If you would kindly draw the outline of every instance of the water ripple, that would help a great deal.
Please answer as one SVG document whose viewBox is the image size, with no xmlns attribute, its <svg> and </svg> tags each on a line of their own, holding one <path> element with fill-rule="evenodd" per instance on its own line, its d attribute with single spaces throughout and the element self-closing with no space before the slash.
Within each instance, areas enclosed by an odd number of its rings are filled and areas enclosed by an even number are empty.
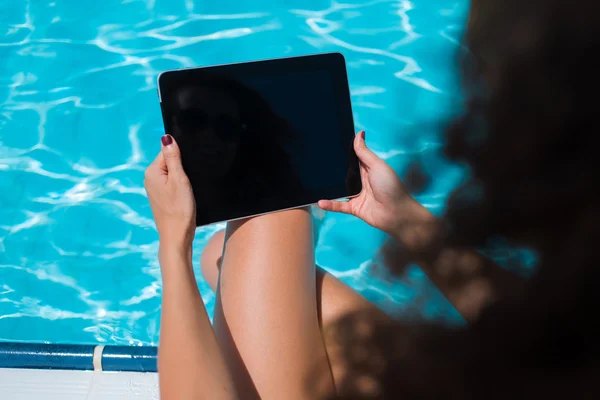
<svg viewBox="0 0 600 400">
<path fill-rule="evenodd" d="M 446 167 L 434 155 L 440 145 L 433 132 L 411 128 L 454 103 L 455 85 L 449 66 L 459 41 L 467 1 L 400 0 L 291 2 L 292 8 L 276 2 L 170 2 L 166 0 L 80 2 L 73 0 L 46 3 L 28 0 L 9 2 L 4 6 L 0 31 L 0 193 L 0 339 L 63 342 L 95 342 L 136 345 L 157 343 L 161 282 L 157 257 L 158 237 L 142 184 L 144 169 L 160 149 L 159 138 L 163 130 L 156 93 L 156 77 L 162 70 L 328 51 L 341 51 L 347 59 L 356 127 L 368 130 L 369 145 L 400 172 L 417 156 L 431 161 L 432 189 L 418 198 L 433 210 L 441 210 L 448 192 L 462 176 Z M 351 217 L 329 215 L 313 209 L 317 232 L 317 262 L 390 312 L 425 314 L 423 304 L 434 305 L 436 318 L 452 315 L 450 307 L 427 288 L 424 278 L 393 282 L 371 275 L 378 247 L 384 239 L 380 233 Z M 214 231 L 224 228 L 222 224 L 199 229 L 194 243 L 195 261 Z M 195 266 L 202 297 L 211 311 L 215 299 L 207 284 L 200 278 L 197 261 Z"/>
</svg>

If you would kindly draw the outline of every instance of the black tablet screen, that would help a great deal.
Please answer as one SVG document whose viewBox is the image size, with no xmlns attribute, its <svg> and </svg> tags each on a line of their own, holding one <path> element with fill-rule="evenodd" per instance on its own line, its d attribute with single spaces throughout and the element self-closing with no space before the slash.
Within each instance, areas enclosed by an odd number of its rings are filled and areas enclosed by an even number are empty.
<svg viewBox="0 0 600 400">
<path fill-rule="evenodd" d="M 173 74 L 185 74 L 174 79 L 160 80 L 165 128 L 177 141 L 181 149 L 184 167 L 193 187 L 197 206 L 197 224 L 201 225 L 314 203 L 320 199 L 331 199 L 356 195 L 361 189 L 357 160 L 352 148 L 353 130 L 349 106 L 347 83 L 343 92 L 338 94 L 340 85 L 334 78 L 336 71 L 325 67 L 291 70 L 287 69 L 263 71 L 254 64 L 254 73 L 246 72 L 242 64 L 230 69 L 216 68 L 169 72 Z"/>
</svg>

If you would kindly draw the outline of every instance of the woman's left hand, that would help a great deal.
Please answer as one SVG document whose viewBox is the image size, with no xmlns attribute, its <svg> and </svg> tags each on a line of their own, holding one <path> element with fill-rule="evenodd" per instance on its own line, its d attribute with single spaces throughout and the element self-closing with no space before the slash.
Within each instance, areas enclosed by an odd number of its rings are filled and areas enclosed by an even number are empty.
<svg viewBox="0 0 600 400">
<path fill-rule="evenodd" d="M 158 231 L 160 240 L 161 251 L 167 249 L 185 252 L 190 251 L 196 228 L 196 212 L 194 196 L 190 182 L 183 169 L 179 147 L 171 135 L 164 135 L 162 139 L 162 149 L 154 161 L 146 170 L 144 184 L 150 203 Z"/>
<path fill-rule="evenodd" d="M 354 215 L 374 227 L 382 230 L 399 240 L 408 251 L 419 255 L 425 247 L 439 235 L 439 223 L 435 217 L 412 197 L 393 169 L 366 146 L 363 130 L 355 137 L 354 148 L 360 163 L 360 170 L 363 189 L 360 194 L 346 202 L 326 200 L 319 201 L 319 206 L 324 210 Z"/>
</svg>

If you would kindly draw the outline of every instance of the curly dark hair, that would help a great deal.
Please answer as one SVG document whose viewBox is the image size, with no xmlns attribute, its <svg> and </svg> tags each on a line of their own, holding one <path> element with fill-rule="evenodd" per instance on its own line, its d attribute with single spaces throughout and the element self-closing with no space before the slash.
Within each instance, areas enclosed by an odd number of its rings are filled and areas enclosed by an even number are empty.
<svg viewBox="0 0 600 400">
<path fill-rule="evenodd" d="M 594 319 L 600 298 L 600 255 L 597 248 L 600 228 L 600 202 L 594 194 L 600 182 L 599 139 L 600 114 L 593 96 L 600 92 L 600 62 L 594 53 L 600 50 L 600 4 L 594 0 L 567 2 L 563 0 L 473 0 L 464 47 L 460 55 L 465 102 L 465 111 L 448 126 L 444 151 L 449 158 L 470 168 L 469 180 L 451 196 L 445 217 L 455 239 L 463 245 L 479 247 L 498 237 L 534 250 L 538 256 L 538 272 L 528 283 L 524 297 L 517 301 L 499 301 L 485 309 L 479 319 L 468 326 L 452 330 L 438 326 L 403 326 L 375 321 L 376 329 L 364 329 L 363 320 L 372 320 L 371 316 L 357 314 L 344 319 L 337 328 L 351 370 L 340 392 L 349 394 L 345 398 L 408 398 L 412 399 L 537 397 L 541 396 L 598 397 L 600 389 L 594 382 L 600 357 L 600 324 Z"/>
<path fill-rule="evenodd" d="M 465 187 L 481 186 L 483 197 L 450 209 L 448 217 L 468 242 L 474 244 L 495 235 L 502 235 L 538 247 L 555 240 L 563 241 L 565 232 L 584 214 L 596 209 L 598 202 L 590 194 L 598 183 L 600 170 L 597 158 L 599 113 L 591 95 L 598 93 L 600 79 L 598 75 L 599 61 L 593 55 L 600 47 L 600 20 L 596 12 L 600 10 L 594 1 L 567 2 L 555 0 L 501 1 L 477 1 L 466 39 L 471 52 L 462 55 L 464 86 L 467 98 L 466 113 L 449 127 L 445 152 L 451 159 L 465 163 L 471 168 L 472 178 Z M 554 248 L 539 249 L 546 254 Z"/>
</svg>

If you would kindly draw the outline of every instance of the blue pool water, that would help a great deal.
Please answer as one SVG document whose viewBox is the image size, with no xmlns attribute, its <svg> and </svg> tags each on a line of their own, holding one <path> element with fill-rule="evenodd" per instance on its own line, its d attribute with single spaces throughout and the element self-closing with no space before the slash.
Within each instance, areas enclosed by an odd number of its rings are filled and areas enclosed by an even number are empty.
<svg viewBox="0 0 600 400">
<path fill-rule="evenodd" d="M 157 234 L 143 187 L 143 170 L 158 152 L 162 126 L 155 82 L 160 70 L 323 52 L 341 51 L 346 57 L 357 129 L 366 129 L 368 144 L 402 174 L 413 161 L 421 161 L 433 181 L 419 199 L 438 214 L 448 193 L 462 179 L 461 170 L 444 162 L 440 155 L 439 122 L 458 102 L 453 60 L 468 5 L 467 0 L 345 0 L 240 0 L 218 1 L 179 0 L 29 1 L 0 0 L 0 340 L 155 345 L 158 336 L 161 285 L 157 254 Z M 455 320 L 456 312 L 415 267 L 400 281 L 370 275 L 383 235 L 354 218 L 337 215 L 315 215 L 319 230 L 316 261 L 390 312 L 403 316 Z M 196 267 L 201 249 L 220 225 L 199 229 L 194 243 Z M 198 284 L 209 310 L 213 309 L 214 295 L 198 274 Z"/>
</svg>

